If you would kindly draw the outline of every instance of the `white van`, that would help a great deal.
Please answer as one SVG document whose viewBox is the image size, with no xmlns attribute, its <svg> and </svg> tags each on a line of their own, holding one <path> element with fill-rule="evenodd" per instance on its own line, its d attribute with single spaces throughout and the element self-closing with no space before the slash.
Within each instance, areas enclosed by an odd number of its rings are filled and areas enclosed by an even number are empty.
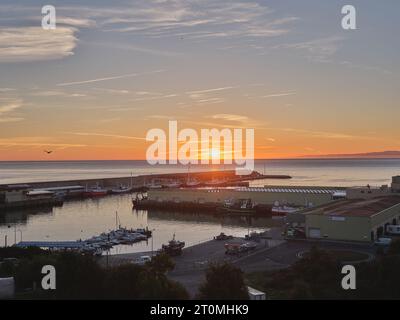
<svg viewBox="0 0 400 320">
<path fill-rule="evenodd" d="M 386 231 L 388 234 L 399 235 L 400 235 L 400 225 L 389 225 L 386 227 Z"/>
</svg>

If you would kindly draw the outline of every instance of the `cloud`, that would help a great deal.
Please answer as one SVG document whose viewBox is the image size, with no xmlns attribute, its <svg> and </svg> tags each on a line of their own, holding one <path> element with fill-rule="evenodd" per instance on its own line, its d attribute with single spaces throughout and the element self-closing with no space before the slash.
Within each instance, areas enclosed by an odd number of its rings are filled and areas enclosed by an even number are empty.
<svg viewBox="0 0 400 320">
<path fill-rule="evenodd" d="M 104 133 L 83 132 L 66 132 L 66 134 L 68 134 L 80 136 L 86 136 L 103 137 L 114 138 L 118 139 L 135 140 L 146 140 L 146 139 L 142 137 L 130 136 L 121 135 Z"/>
<path fill-rule="evenodd" d="M 309 59 L 319 62 L 329 62 L 330 57 L 334 55 L 339 49 L 341 44 L 346 38 L 339 36 L 330 36 L 332 37 L 321 38 L 303 42 L 284 44 L 278 45 L 273 48 L 276 49 L 282 49 L 280 48 L 289 49 L 293 49 L 297 50 L 304 51 Z"/>
<path fill-rule="evenodd" d="M 70 93 L 62 91 L 54 90 L 44 90 L 46 91 L 41 91 L 32 93 L 32 96 L 43 97 L 85 97 L 88 95 L 81 93 Z"/>
<path fill-rule="evenodd" d="M 91 19 L 79 18 L 74 18 L 61 16 L 57 16 L 56 20 L 58 25 L 62 24 L 75 27 L 91 27 L 96 26 L 96 21 Z"/>
<path fill-rule="evenodd" d="M 75 15 L 95 20 L 98 26 L 106 31 L 126 33 L 136 33 L 148 37 L 179 37 L 195 39 L 206 38 L 237 37 L 269 37 L 278 36 L 289 32 L 287 26 L 299 18 L 291 16 L 279 16 L 273 15 L 273 10 L 261 3 L 255 1 L 235 0 L 223 0 L 219 1 L 207 0 L 198 1 L 194 0 L 169 0 L 165 1 L 153 0 L 144 1 L 134 0 L 129 5 L 122 7 L 117 6 L 109 7 L 92 7 L 76 6 L 59 8 L 66 16 Z"/>
<path fill-rule="evenodd" d="M 59 59 L 73 55 L 73 51 L 76 47 L 77 39 L 75 35 L 77 29 L 70 27 L 58 27 L 54 30 L 44 30 L 40 27 L 20 27 L 16 28 L 4 28 L 0 29 L 0 62 L 38 61 L 43 60 Z"/>
<path fill-rule="evenodd" d="M 191 91 L 187 92 L 187 94 L 200 94 L 216 92 L 221 91 L 227 90 L 235 88 L 236 87 L 228 86 L 227 87 L 223 87 L 208 89 L 203 90 Z"/>
<path fill-rule="evenodd" d="M 229 121 L 238 121 L 242 122 L 243 121 L 247 121 L 249 118 L 246 116 L 239 115 L 233 114 L 216 114 L 211 117 L 211 118 L 216 119 L 224 120 Z"/>
<path fill-rule="evenodd" d="M 87 44 L 102 47 L 112 47 L 113 49 L 117 49 L 129 51 L 158 56 L 167 57 L 177 57 L 182 55 L 181 53 L 167 50 L 165 50 L 165 48 L 158 49 L 140 46 L 136 45 L 115 43 L 113 42 L 104 43 L 100 42 L 89 42 L 85 44 Z"/>
<path fill-rule="evenodd" d="M 86 147 L 86 145 L 82 144 L 57 143 L 51 140 L 53 139 L 46 137 L 14 137 L 12 138 L 0 138 L 0 146 L 3 147 L 16 147 L 14 146 L 21 147 L 52 147 L 62 149 L 73 147 Z"/>
<path fill-rule="evenodd" d="M 336 132 L 332 132 L 318 131 L 302 129 L 286 128 L 280 128 L 276 130 L 280 130 L 288 132 L 293 132 L 306 135 L 313 137 L 319 138 L 336 139 L 342 139 L 351 140 L 355 139 L 368 140 L 380 140 L 376 137 L 363 136 L 347 134 Z"/>
<path fill-rule="evenodd" d="M 295 92 L 287 92 L 283 93 L 280 93 L 270 94 L 260 97 L 263 98 L 267 98 L 280 97 L 294 95 L 297 93 Z"/>
<path fill-rule="evenodd" d="M 121 79 L 143 75 L 158 73 L 166 71 L 164 70 L 156 70 L 151 72 L 143 73 L 136 73 L 126 74 L 122 75 L 105 77 L 93 79 L 79 81 L 60 83 L 56 85 L 58 86 L 67 86 L 85 84 L 93 83 L 98 82 L 113 80 Z"/>
<path fill-rule="evenodd" d="M 0 121 L 1 123 L 10 122 L 15 122 L 24 120 L 24 118 L 20 117 L 11 116 L 8 114 L 12 113 L 21 107 L 22 107 L 23 103 L 21 99 L 0 98 Z"/>
</svg>

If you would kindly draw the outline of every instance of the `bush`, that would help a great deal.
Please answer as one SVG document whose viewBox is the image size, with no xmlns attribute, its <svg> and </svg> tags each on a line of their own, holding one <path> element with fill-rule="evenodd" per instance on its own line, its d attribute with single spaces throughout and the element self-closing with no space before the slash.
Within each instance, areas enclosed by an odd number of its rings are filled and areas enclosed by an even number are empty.
<svg viewBox="0 0 400 320">
<path fill-rule="evenodd" d="M 206 272 L 206 281 L 200 286 L 198 298 L 213 300 L 217 299 L 236 300 L 249 299 L 247 287 L 244 282 L 243 272 L 239 269 L 228 263 L 223 263 L 219 264 L 210 264 Z"/>
</svg>

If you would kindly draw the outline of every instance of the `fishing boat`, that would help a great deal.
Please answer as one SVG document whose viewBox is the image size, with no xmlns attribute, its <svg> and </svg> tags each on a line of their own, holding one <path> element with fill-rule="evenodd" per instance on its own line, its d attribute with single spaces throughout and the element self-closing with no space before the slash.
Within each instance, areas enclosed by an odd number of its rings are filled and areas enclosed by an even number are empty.
<svg viewBox="0 0 400 320">
<path fill-rule="evenodd" d="M 218 208 L 218 212 L 219 211 L 230 213 L 240 213 L 245 214 L 256 213 L 256 208 L 254 204 L 252 203 L 251 199 L 239 199 L 235 201 L 226 201 L 224 205 L 223 206 Z"/>
<path fill-rule="evenodd" d="M 146 200 L 147 200 L 147 194 L 141 193 L 136 193 L 135 197 L 133 198 L 132 199 L 132 204 L 134 208 L 138 206 L 139 205 L 141 201 Z"/>
<path fill-rule="evenodd" d="M 173 236 L 173 239 L 169 241 L 167 245 L 163 244 L 161 250 L 161 252 L 163 252 L 171 256 L 177 256 L 182 254 L 182 250 L 185 245 L 185 242 L 181 241 L 175 240 L 175 233 Z"/>
<path fill-rule="evenodd" d="M 108 190 L 103 188 L 98 185 L 94 186 L 96 187 L 88 188 L 87 187 L 83 194 L 84 196 L 89 197 L 95 197 L 104 196 L 108 194 Z"/>
<path fill-rule="evenodd" d="M 188 168 L 187 179 L 186 177 L 185 187 L 196 187 L 200 186 L 201 182 L 200 182 L 196 179 L 192 179 L 194 178 L 190 177 L 190 164 L 189 164 Z"/>
</svg>

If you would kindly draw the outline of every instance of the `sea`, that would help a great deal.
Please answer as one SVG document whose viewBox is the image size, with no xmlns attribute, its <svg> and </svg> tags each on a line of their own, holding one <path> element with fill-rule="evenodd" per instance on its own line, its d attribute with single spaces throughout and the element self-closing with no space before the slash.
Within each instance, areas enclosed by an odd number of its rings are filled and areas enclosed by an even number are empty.
<svg viewBox="0 0 400 320">
<path fill-rule="evenodd" d="M 162 212 L 154 210 L 132 210 L 131 195 L 116 195 L 97 199 L 91 199 L 67 201 L 60 207 L 49 209 L 32 209 L 7 212 L 0 212 L 0 246 L 11 245 L 22 240 L 52 241 L 85 239 L 116 228 L 115 222 L 117 215 L 122 226 L 133 228 L 147 227 L 153 231 L 153 237 L 146 242 L 142 242 L 131 245 L 123 245 L 112 248 L 111 254 L 117 254 L 139 252 L 147 252 L 158 249 L 175 235 L 176 239 L 185 241 L 188 247 L 211 239 L 221 232 L 241 237 L 252 231 L 261 231 L 277 226 L 281 221 L 274 219 L 260 217 L 256 218 L 214 215 L 199 213 Z M 360 186 L 365 185 L 376 186 L 390 184 L 392 176 L 400 174 L 400 159 L 275 159 L 273 160 L 255 160 L 255 169 L 261 173 L 273 175 L 290 175 L 293 179 L 264 179 L 251 182 L 252 186 L 277 185 L 349 186 Z M 26 183 L 44 181 L 59 181 L 80 179 L 133 176 L 148 174 L 203 171 L 214 170 L 228 170 L 234 168 L 227 166 L 193 166 L 189 167 L 176 165 L 152 166 L 143 161 L 28 161 L 26 162 L 0 162 L 0 184 Z"/>
</svg>

